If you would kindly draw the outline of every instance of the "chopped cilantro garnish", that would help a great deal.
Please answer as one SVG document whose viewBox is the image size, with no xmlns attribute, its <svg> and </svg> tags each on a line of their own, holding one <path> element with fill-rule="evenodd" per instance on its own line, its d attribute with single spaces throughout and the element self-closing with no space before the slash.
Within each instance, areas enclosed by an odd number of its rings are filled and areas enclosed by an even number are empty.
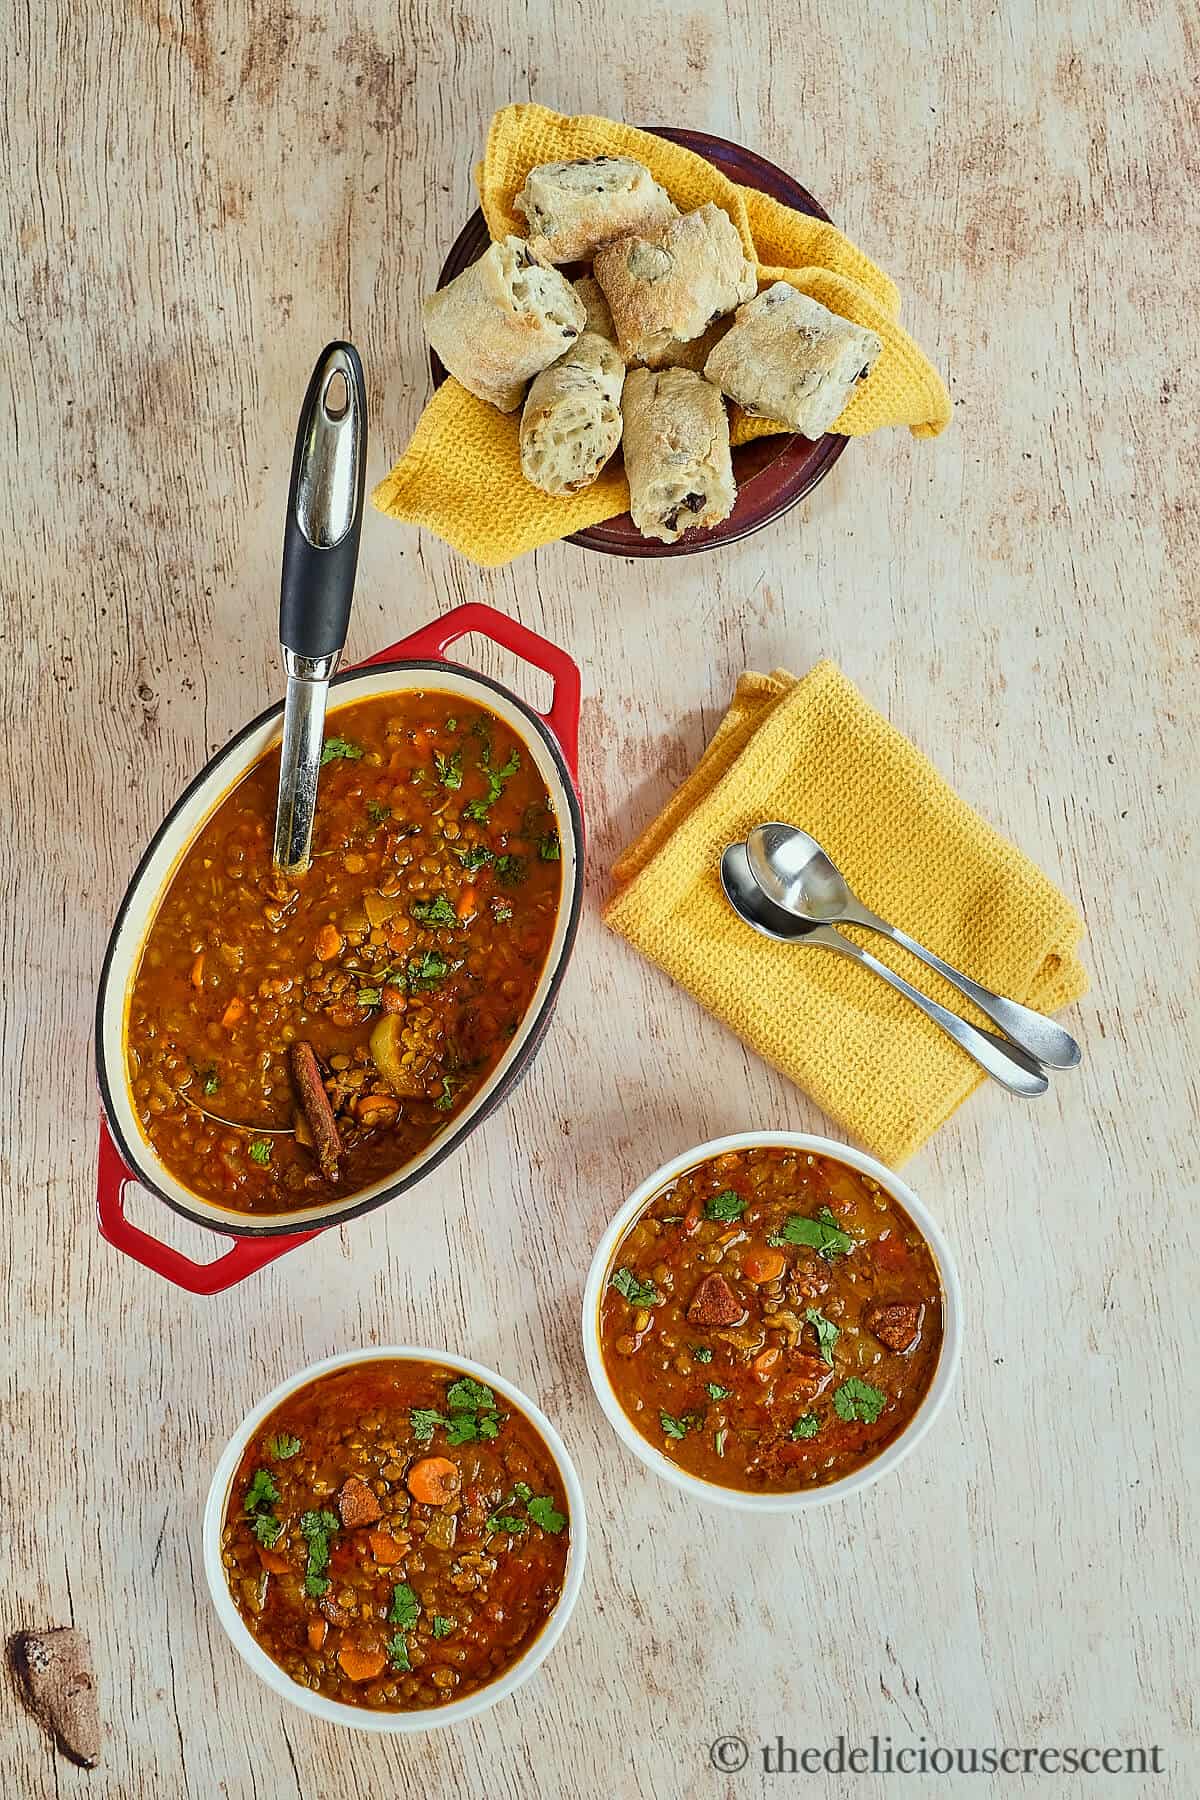
<svg viewBox="0 0 1200 1800">
<path fill-rule="evenodd" d="M 746 1202 L 738 1196 L 734 1190 L 726 1189 L 706 1201 L 704 1209 L 705 1217 L 709 1219 L 729 1223 L 739 1221 L 745 1210 Z"/>
<path fill-rule="evenodd" d="M 419 1443 L 426 1444 L 432 1439 L 434 1431 L 437 1426 L 448 1422 L 442 1414 L 433 1409 L 413 1409 L 409 1415 L 410 1428 Z"/>
<path fill-rule="evenodd" d="M 372 825 L 378 825 L 391 816 L 391 807 L 386 803 L 370 798 L 366 803 L 366 809 L 368 818 Z"/>
<path fill-rule="evenodd" d="M 857 1377 L 851 1377 L 835 1390 L 833 1400 L 835 1410 L 841 1420 L 875 1423 L 886 1404 L 886 1395 L 875 1387 Z"/>
<path fill-rule="evenodd" d="M 527 871 L 527 862 L 523 856 L 508 854 L 496 859 L 495 868 L 497 879 L 506 886 L 516 886 L 525 879 Z"/>
<path fill-rule="evenodd" d="M 409 1631 L 414 1627 L 421 1612 L 421 1605 L 412 1587 L 407 1583 L 394 1584 L 391 1604 L 387 1616 L 387 1622 L 400 1626 L 403 1631 Z"/>
<path fill-rule="evenodd" d="M 491 808 L 500 798 L 505 781 L 520 768 L 520 754 L 515 748 L 505 763 L 496 769 L 491 765 L 491 746 L 489 737 L 481 731 L 482 747 L 480 767 L 488 781 L 488 793 L 469 802 L 465 809 L 465 816 L 485 823 Z"/>
<path fill-rule="evenodd" d="M 285 1433 L 280 1433 L 267 1440 L 267 1453 L 276 1460 L 286 1460 L 296 1455 L 301 1447 L 301 1440 L 293 1435 Z"/>
<path fill-rule="evenodd" d="M 440 752 L 434 751 L 434 763 L 438 781 L 448 790 L 459 790 L 462 784 L 462 751 L 460 747 L 452 755 L 447 756 Z"/>
<path fill-rule="evenodd" d="M 632 1305 L 636 1307 L 645 1307 L 662 1303 L 664 1297 L 653 1282 L 640 1280 L 627 1266 L 621 1266 L 610 1278 L 610 1285 Z"/>
<path fill-rule="evenodd" d="M 711 1347 L 702 1345 L 695 1345 L 690 1349 L 694 1360 L 702 1364 L 709 1364 L 713 1359 L 713 1351 Z"/>
<path fill-rule="evenodd" d="M 442 1093 L 434 1100 L 433 1104 L 438 1110 L 447 1111 L 451 1109 L 454 1103 L 456 1090 L 463 1085 L 460 1079 L 448 1075 L 442 1077 Z"/>
<path fill-rule="evenodd" d="M 454 847 L 454 853 L 467 873 L 473 873 L 494 860 L 494 852 L 480 845 L 467 847 Z"/>
<path fill-rule="evenodd" d="M 706 1391 L 710 1399 L 715 1401 L 728 1397 L 731 1390 L 717 1383 L 710 1382 L 706 1384 Z"/>
<path fill-rule="evenodd" d="M 776 1246 L 787 1243 L 802 1245 L 814 1249 L 828 1261 L 847 1253 L 855 1247 L 856 1240 L 838 1226 L 833 1214 L 827 1206 L 820 1207 L 815 1218 L 792 1214 L 777 1233 L 768 1238 L 768 1243 Z"/>
<path fill-rule="evenodd" d="M 446 1397 L 447 1415 L 432 1409 L 413 1409 L 409 1416 L 411 1428 L 419 1443 L 429 1443 L 437 1426 L 445 1426 L 448 1445 L 453 1445 L 493 1439 L 497 1436 L 503 1421 L 491 1389 L 469 1377 L 461 1377 L 449 1386 Z"/>
<path fill-rule="evenodd" d="M 263 1512 L 256 1516 L 251 1527 L 253 1534 L 262 1546 L 269 1548 L 273 1546 L 281 1534 L 283 1525 L 269 1513 Z"/>
<path fill-rule="evenodd" d="M 410 991 L 421 991 L 433 988 L 449 973 L 449 963 L 435 951 L 427 950 L 408 963 L 406 973 L 407 984 Z"/>
<path fill-rule="evenodd" d="M 452 1633 L 456 1627 L 456 1622 L 455 1618 L 439 1615 L 434 1615 L 432 1621 L 432 1636 L 436 1639 L 443 1639 Z"/>
<path fill-rule="evenodd" d="M 567 1523 L 566 1516 L 556 1508 L 550 1495 L 533 1496 L 527 1503 L 527 1511 L 530 1519 L 548 1533 L 556 1535 L 562 1531 Z"/>
<path fill-rule="evenodd" d="M 495 1513 L 486 1520 L 486 1529 L 488 1533 L 504 1533 L 510 1535 L 516 1535 L 525 1529 L 525 1522 L 514 1514 Z"/>
<path fill-rule="evenodd" d="M 453 907 L 444 896 L 440 895 L 430 901 L 415 901 L 411 907 L 411 915 L 418 923 L 433 927 L 444 926 L 455 926 L 458 922 L 457 915 Z"/>
<path fill-rule="evenodd" d="M 820 1420 L 817 1414 L 812 1412 L 808 1412 L 796 1418 L 790 1434 L 793 1440 L 801 1440 L 814 1438 L 820 1430 Z"/>
<path fill-rule="evenodd" d="M 405 1637 L 399 1631 L 385 1646 L 386 1653 L 393 1668 L 400 1672 L 410 1672 L 412 1667 Z"/>
<path fill-rule="evenodd" d="M 512 905 L 498 898 L 493 900 L 492 906 L 493 916 L 496 922 L 503 923 L 511 919 L 513 915 Z"/>
<path fill-rule="evenodd" d="M 557 861 L 561 859 L 561 845 L 558 832 L 552 829 L 541 836 L 539 843 L 539 857 L 545 861 Z"/>
<path fill-rule="evenodd" d="M 245 1496 L 243 1508 L 244 1514 L 248 1516 L 275 1505 L 279 1499 L 279 1489 L 271 1473 L 267 1469 L 259 1468 L 255 1473 Z"/>
<path fill-rule="evenodd" d="M 272 1146 L 269 1139 L 257 1139 L 250 1144 L 248 1153 L 252 1161 L 259 1166 L 268 1166 L 271 1160 Z"/>
<path fill-rule="evenodd" d="M 677 1418 L 672 1416 L 664 1409 L 660 1409 L 660 1423 L 665 1434 L 672 1439 L 680 1440 L 685 1437 L 692 1424 L 691 1418 L 687 1415 Z"/>
<path fill-rule="evenodd" d="M 464 1376 L 456 1380 L 447 1390 L 446 1403 L 450 1411 L 483 1408 L 495 1409 L 495 1397 L 493 1391 L 487 1386 L 471 1377 Z"/>
<path fill-rule="evenodd" d="M 823 1315 L 818 1308 L 809 1306 L 806 1310 L 804 1316 L 807 1322 L 813 1326 L 816 1333 L 820 1353 L 823 1360 L 829 1367 L 833 1366 L 833 1347 L 840 1334 L 839 1327 Z"/>
<path fill-rule="evenodd" d="M 202 1072 L 203 1090 L 204 1094 L 210 1097 L 218 1092 L 220 1081 L 215 1065 L 210 1065 Z"/>
<path fill-rule="evenodd" d="M 305 1590 L 312 1597 L 319 1597 L 328 1591 L 330 1582 L 324 1573 L 328 1565 L 330 1539 L 340 1527 L 336 1516 L 327 1510 L 303 1512 L 300 1519 L 300 1530 L 308 1545 L 308 1555 L 305 1580 Z"/>
<path fill-rule="evenodd" d="M 323 746 L 320 762 L 322 767 L 336 760 L 360 760 L 364 753 L 362 747 L 342 737 L 335 736 L 326 739 Z"/>
</svg>

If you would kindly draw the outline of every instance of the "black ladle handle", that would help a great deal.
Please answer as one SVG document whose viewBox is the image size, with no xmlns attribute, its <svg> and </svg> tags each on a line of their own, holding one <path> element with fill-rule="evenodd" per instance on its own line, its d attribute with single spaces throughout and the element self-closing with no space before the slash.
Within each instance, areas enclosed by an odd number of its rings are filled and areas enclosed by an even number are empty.
<svg viewBox="0 0 1200 1800">
<path fill-rule="evenodd" d="M 364 496 L 367 440 L 367 401 L 361 360 L 352 344 L 334 341 L 322 352 L 309 383 L 298 423 L 288 500 L 283 547 L 279 636 L 284 650 L 312 661 L 339 656 L 347 637 L 357 565 Z"/>
<path fill-rule="evenodd" d="M 275 868 L 288 879 L 301 874 L 309 867 L 329 681 L 335 673 L 347 635 L 357 564 L 365 480 L 367 429 L 366 397 L 361 362 L 352 345 L 336 341 L 322 352 L 308 386 L 298 425 L 285 525 L 280 612 L 280 636 L 287 679 L 273 857 Z"/>
</svg>

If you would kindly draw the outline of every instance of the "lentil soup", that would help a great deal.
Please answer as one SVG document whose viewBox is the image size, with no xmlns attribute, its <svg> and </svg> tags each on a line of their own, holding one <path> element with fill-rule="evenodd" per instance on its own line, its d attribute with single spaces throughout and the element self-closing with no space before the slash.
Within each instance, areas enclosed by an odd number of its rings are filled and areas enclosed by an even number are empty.
<svg viewBox="0 0 1200 1800">
<path fill-rule="evenodd" d="M 641 1436 L 690 1475 L 729 1489 L 780 1494 L 825 1485 L 859 1470 L 904 1431 L 921 1405 L 937 1369 L 943 1338 L 943 1293 L 934 1254 L 904 1208 L 874 1180 L 833 1159 L 785 1145 L 732 1150 L 686 1171 L 649 1202 L 616 1246 L 600 1305 L 599 1336 L 604 1369 L 622 1408 Z"/>
<path fill-rule="evenodd" d="M 328 1372 L 292 1394 L 261 1424 L 244 1453 L 228 1493 L 220 1552 L 233 1602 L 258 1645 L 297 1683 L 343 1704 L 380 1710 L 421 1710 L 463 1698 L 502 1676 L 534 1643 L 562 1595 L 570 1540 L 568 1505 L 555 1459 L 531 1421 L 490 1387 L 451 1368 L 417 1360 L 379 1359 Z"/>
<path fill-rule="evenodd" d="M 164 1166 L 192 1192 L 235 1211 L 278 1215 L 355 1193 L 399 1171 L 436 1137 L 488 1079 L 530 1008 L 553 937 L 561 891 L 561 845 L 551 797 L 531 755 L 512 729 L 493 712 L 456 693 L 412 691 L 359 701 L 329 715 L 309 871 L 285 880 L 271 863 L 279 747 L 263 756 L 217 806 L 183 855 L 156 910 L 130 991 L 125 1038 L 129 1088 L 139 1124 Z"/>
</svg>

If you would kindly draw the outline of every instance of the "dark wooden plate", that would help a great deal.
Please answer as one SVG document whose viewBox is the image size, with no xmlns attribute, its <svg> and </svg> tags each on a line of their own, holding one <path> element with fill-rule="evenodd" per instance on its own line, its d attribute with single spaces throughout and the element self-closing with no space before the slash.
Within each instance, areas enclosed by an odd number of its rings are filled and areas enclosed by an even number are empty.
<svg viewBox="0 0 1200 1800">
<path fill-rule="evenodd" d="M 580 531 L 566 541 L 603 553 L 626 557 L 680 556 L 712 550 L 751 534 L 786 513 L 824 478 L 849 441 L 831 432 L 815 442 L 797 434 L 767 436 L 734 448 L 731 456 L 739 494 L 730 517 L 715 527 L 690 531 L 672 545 L 642 537 L 627 512 Z M 734 182 L 760 190 L 796 210 L 828 222 L 828 214 L 806 189 L 777 167 L 751 151 L 715 136 L 682 128 L 651 127 L 653 134 L 677 143 L 701 155 Z M 438 278 L 439 289 L 481 256 L 490 239 L 482 211 L 475 211 L 455 241 Z M 446 379 L 446 371 L 433 351 L 429 358 L 435 387 Z"/>
</svg>

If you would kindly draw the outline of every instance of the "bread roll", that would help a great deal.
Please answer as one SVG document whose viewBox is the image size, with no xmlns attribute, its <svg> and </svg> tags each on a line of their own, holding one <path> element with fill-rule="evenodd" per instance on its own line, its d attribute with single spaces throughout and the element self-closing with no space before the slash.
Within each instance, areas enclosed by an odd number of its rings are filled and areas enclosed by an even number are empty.
<svg viewBox="0 0 1200 1800">
<path fill-rule="evenodd" d="M 684 367 L 702 374 L 708 357 L 712 350 L 732 326 L 733 316 L 729 315 L 717 320 L 696 338 L 686 341 L 674 338 L 654 354 L 653 361 L 647 365 L 659 369 L 671 367 Z"/>
<path fill-rule="evenodd" d="M 554 264 L 591 258 L 597 247 L 634 231 L 651 231 L 677 214 L 669 196 L 639 161 L 621 157 L 600 156 L 589 159 L 544 163 L 531 170 L 513 205 L 528 221 L 530 235 L 543 255 Z"/>
<path fill-rule="evenodd" d="M 736 498 L 731 461 L 727 414 L 720 392 L 697 373 L 680 367 L 657 371 L 634 369 L 627 375 L 622 400 L 625 466 L 629 484 L 633 521 L 642 535 L 673 544 L 688 528 L 713 526 L 730 515 Z"/>
<path fill-rule="evenodd" d="M 585 308 L 565 278 L 522 240 L 511 237 L 491 244 L 481 257 L 451 282 L 423 302 L 425 335 L 447 369 L 466 389 L 506 413 L 520 405 L 526 381 L 560 356 L 566 344 L 576 339 L 585 324 Z"/>
<path fill-rule="evenodd" d="M 705 365 L 705 376 L 749 413 L 776 420 L 814 441 L 826 433 L 841 413 L 856 382 L 866 377 L 883 347 L 879 336 L 840 317 L 781 280 L 741 307 L 730 330 L 710 354 Z"/>
<path fill-rule="evenodd" d="M 585 330 L 596 333 L 611 343 L 616 343 L 616 334 L 608 304 L 598 282 L 591 276 L 585 276 L 578 279 L 573 285 L 575 293 L 584 305 L 586 314 Z"/>
<path fill-rule="evenodd" d="M 630 236 L 597 252 L 593 268 L 611 310 L 619 345 L 626 360 L 654 366 L 658 358 L 669 353 L 675 340 L 689 341 L 700 336 L 709 325 L 747 299 L 756 291 L 756 267 L 746 259 L 739 233 L 726 213 L 711 202 L 671 222 L 653 236 Z"/>
<path fill-rule="evenodd" d="M 568 351 L 534 379 L 525 402 L 519 432 L 521 466 L 527 481 L 551 495 L 571 494 L 591 483 L 618 447 L 622 430 L 620 399 L 626 368 L 616 348 L 595 332 L 585 331 Z"/>
</svg>

